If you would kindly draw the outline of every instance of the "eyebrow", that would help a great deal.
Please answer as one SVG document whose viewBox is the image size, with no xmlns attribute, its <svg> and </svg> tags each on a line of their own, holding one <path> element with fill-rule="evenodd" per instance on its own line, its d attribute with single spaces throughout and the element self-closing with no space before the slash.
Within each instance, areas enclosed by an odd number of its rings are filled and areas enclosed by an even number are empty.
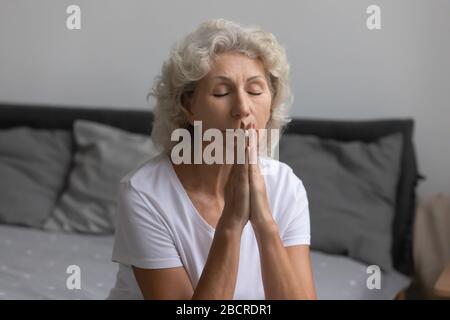
<svg viewBox="0 0 450 320">
<path fill-rule="evenodd" d="M 231 79 L 225 76 L 222 76 L 221 75 L 213 77 L 213 79 L 219 79 L 227 81 L 231 81 Z M 264 78 L 260 75 L 256 75 L 256 76 L 249 77 L 246 81 L 247 82 L 257 78 Z"/>
</svg>

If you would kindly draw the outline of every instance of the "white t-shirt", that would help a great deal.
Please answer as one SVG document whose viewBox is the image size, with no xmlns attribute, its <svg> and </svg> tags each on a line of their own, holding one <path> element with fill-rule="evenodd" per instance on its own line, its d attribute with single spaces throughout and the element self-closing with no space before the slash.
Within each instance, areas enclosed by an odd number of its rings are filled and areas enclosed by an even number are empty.
<svg viewBox="0 0 450 320">
<path fill-rule="evenodd" d="M 157 269 L 184 266 L 194 289 L 202 273 L 214 235 L 215 229 L 204 220 L 194 206 L 176 174 L 168 156 L 164 154 L 160 154 L 129 173 L 120 182 L 114 247 L 111 261 L 120 263 L 115 286 L 110 292 L 109 299 L 142 299 L 143 297 L 134 276 L 131 265 L 141 268 Z M 260 158 L 260 167 L 263 172 L 271 172 L 264 176 L 267 192 L 272 213 L 278 225 L 281 238 L 285 246 L 310 244 L 310 225 L 307 195 L 301 180 L 296 176 L 288 165 L 269 158 Z M 251 223 L 247 222 L 241 238 L 240 258 L 234 299 L 264 299 L 264 295 L 258 247 Z"/>
</svg>

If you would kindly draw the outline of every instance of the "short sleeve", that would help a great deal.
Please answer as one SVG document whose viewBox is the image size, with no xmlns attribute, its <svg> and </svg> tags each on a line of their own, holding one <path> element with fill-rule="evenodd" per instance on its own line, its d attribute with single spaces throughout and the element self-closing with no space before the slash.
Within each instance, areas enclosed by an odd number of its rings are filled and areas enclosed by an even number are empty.
<svg viewBox="0 0 450 320">
<path fill-rule="evenodd" d="M 288 222 L 286 228 L 283 233 L 282 238 L 284 246 L 303 245 L 310 245 L 310 223 L 309 208 L 307 194 L 302 182 L 292 173 L 295 178 L 296 183 L 295 194 L 291 197 L 294 201 L 287 201 L 288 204 L 285 213 Z"/>
<path fill-rule="evenodd" d="M 167 225 L 149 201 L 127 181 L 120 183 L 119 187 L 116 217 L 116 227 L 114 244 L 112 257 L 112 261 L 128 265 L 132 265 L 140 268 L 155 269 L 177 267 L 182 266 L 181 260 Z"/>
</svg>

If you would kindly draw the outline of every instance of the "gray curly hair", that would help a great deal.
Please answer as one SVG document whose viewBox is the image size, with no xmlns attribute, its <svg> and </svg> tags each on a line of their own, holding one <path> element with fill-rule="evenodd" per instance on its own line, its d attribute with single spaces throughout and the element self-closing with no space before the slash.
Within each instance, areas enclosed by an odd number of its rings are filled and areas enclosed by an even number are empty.
<svg viewBox="0 0 450 320">
<path fill-rule="evenodd" d="M 271 116 L 267 125 L 267 129 L 277 129 L 282 130 L 286 124 L 290 122 L 289 111 L 293 101 L 289 80 L 289 66 L 285 50 L 278 42 L 273 34 L 263 31 L 260 27 L 254 26 L 245 27 L 237 23 L 223 19 L 216 19 L 201 23 L 196 29 L 178 42 L 172 47 L 169 59 L 162 64 L 161 75 L 156 77 L 154 84 L 146 99 L 153 97 L 157 100 L 154 112 L 154 119 L 151 137 L 155 144 L 168 154 L 177 141 L 170 141 L 173 130 L 180 128 L 192 129 L 185 112 L 182 102 L 182 95 L 192 93 L 195 89 L 196 82 L 203 78 L 210 70 L 210 64 L 216 54 L 228 52 L 237 52 L 245 54 L 251 58 L 260 58 L 267 72 L 272 97 Z M 277 144 L 278 140 L 270 142 Z"/>
</svg>

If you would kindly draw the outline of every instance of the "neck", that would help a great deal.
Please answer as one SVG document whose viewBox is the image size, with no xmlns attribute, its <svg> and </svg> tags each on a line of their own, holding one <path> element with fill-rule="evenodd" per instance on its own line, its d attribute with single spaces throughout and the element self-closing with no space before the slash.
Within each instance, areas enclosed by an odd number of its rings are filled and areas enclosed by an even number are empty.
<svg viewBox="0 0 450 320">
<path fill-rule="evenodd" d="M 218 198 L 223 198 L 224 194 L 224 189 L 228 179 L 232 166 L 231 164 L 207 164 L 203 162 L 200 164 L 194 164 L 194 159 L 192 155 L 191 164 L 183 164 L 174 165 L 169 155 L 170 162 L 179 179 L 187 191 L 191 191 L 199 192 Z"/>
</svg>

